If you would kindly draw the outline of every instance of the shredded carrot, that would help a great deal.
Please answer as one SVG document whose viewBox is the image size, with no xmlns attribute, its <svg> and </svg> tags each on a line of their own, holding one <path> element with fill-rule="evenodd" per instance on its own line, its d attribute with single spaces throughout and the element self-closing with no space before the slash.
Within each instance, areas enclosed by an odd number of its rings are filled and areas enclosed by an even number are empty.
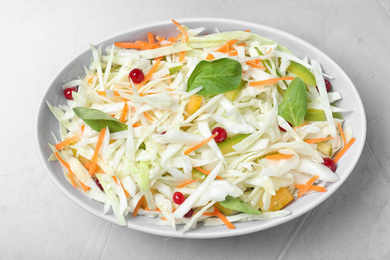
<svg viewBox="0 0 390 260">
<path fill-rule="evenodd" d="M 65 147 L 72 143 L 73 142 L 79 141 L 81 139 L 77 136 L 73 136 L 68 138 L 67 138 L 61 142 L 55 145 L 55 146 L 57 150 L 61 150 Z"/>
<path fill-rule="evenodd" d="M 320 177 L 316 175 L 317 176 L 314 176 L 306 182 L 303 186 L 297 193 L 298 194 L 297 198 L 299 198 L 303 196 L 309 189 L 312 184 Z"/>
<path fill-rule="evenodd" d="M 193 167 L 193 168 L 206 175 L 209 175 L 210 173 L 210 171 L 208 171 L 202 168 L 198 167 Z M 223 180 L 223 178 L 217 175 L 216 178 L 216 179 Z"/>
<path fill-rule="evenodd" d="M 179 23 L 172 19 L 172 22 L 176 25 L 178 29 L 184 36 L 183 42 L 187 42 L 189 37 L 188 36 L 187 32 L 186 31 Z"/>
<path fill-rule="evenodd" d="M 229 51 L 228 55 L 231 56 L 237 56 L 238 54 L 237 50 L 234 49 L 234 50 Z"/>
<path fill-rule="evenodd" d="M 91 167 L 89 171 L 89 174 L 92 175 L 95 173 L 96 169 L 98 156 L 100 148 L 102 144 L 103 139 L 106 132 L 106 128 L 102 128 L 99 134 L 99 135 L 94 152 L 94 153 L 91 159 Z"/>
<path fill-rule="evenodd" d="M 97 91 L 98 94 L 102 96 L 106 96 L 107 95 L 106 91 Z M 119 92 L 114 90 L 113 93 L 114 96 L 120 96 Z"/>
<path fill-rule="evenodd" d="M 272 48 L 270 48 L 266 53 L 265 55 L 269 54 L 272 50 Z"/>
<path fill-rule="evenodd" d="M 342 138 L 343 144 L 345 147 L 346 143 L 344 132 L 342 128 L 340 123 L 338 123 L 337 126 L 339 131 Z"/>
<path fill-rule="evenodd" d="M 125 122 L 128 111 L 128 104 L 126 101 L 122 110 L 122 114 L 120 118 L 120 121 L 124 123 Z"/>
<path fill-rule="evenodd" d="M 295 131 L 299 128 L 303 127 L 304 126 L 308 125 L 308 123 L 302 123 L 304 124 L 294 127 L 293 130 Z"/>
<path fill-rule="evenodd" d="M 143 112 L 144 115 L 146 119 L 152 122 L 154 122 L 155 121 L 153 117 L 148 113 L 147 112 Z"/>
<path fill-rule="evenodd" d="M 148 36 L 148 40 L 150 44 L 154 44 L 154 38 L 152 33 L 148 32 L 147 34 Z"/>
<path fill-rule="evenodd" d="M 153 48 L 150 44 L 133 43 L 127 42 L 114 42 L 115 46 L 128 49 L 132 49 L 147 50 Z"/>
<path fill-rule="evenodd" d="M 85 125 L 82 125 L 81 128 L 81 135 L 83 135 L 85 129 Z"/>
<path fill-rule="evenodd" d="M 133 213 L 133 217 L 136 217 L 138 213 L 141 203 L 144 197 L 143 195 L 138 202 L 135 208 Z"/>
<path fill-rule="evenodd" d="M 144 79 L 137 87 L 138 90 L 146 83 L 149 81 L 153 74 L 157 69 L 160 64 L 161 60 L 157 60 L 150 70 L 145 76 Z"/>
<path fill-rule="evenodd" d="M 271 160 L 275 160 L 288 159 L 294 156 L 296 154 L 272 154 L 274 155 L 269 155 L 265 156 L 265 158 Z"/>
<path fill-rule="evenodd" d="M 333 160 L 336 164 L 339 160 L 352 145 L 356 140 L 356 139 L 354 136 L 340 151 L 336 154 Z"/>
<path fill-rule="evenodd" d="M 142 125 L 143 124 L 137 122 L 133 124 L 132 127 L 138 127 Z"/>
<path fill-rule="evenodd" d="M 129 198 L 130 196 L 130 195 L 123 186 L 123 184 L 119 181 L 118 180 L 116 177 L 117 176 L 112 176 L 112 177 L 117 184 L 119 185 L 119 183 L 124 191 L 126 198 Z"/>
<path fill-rule="evenodd" d="M 180 188 L 181 188 L 190 184 L 198 181 L 198 179 L 193 179 L 195 180 L 190 180 L 186 181 L 181 184 L 175 187 Z"/>
<path fill-rule="evenodd" d="M 59 155 L 57 151 L 56 150 L 55 155 L 57 158 L 61 163 L 68 171 L 68 177 L 73 187 L 76 188 L 77 186 L 76 182 L 74 180 L 73 175 L 75 178 L 75 176 L 68 163 L 62 159 Z"/>
<path fill-rule="evenodd" d="M 229 52 L 230 47 L 238 41 L 234 39 L 232 40 L 231 40 L 226 43 L 216 50 L 214 51 L 218 52 L 222 52 L 225 53 Z"/>
<path fill-rule="evenodd" d="M 215 216 L 219 217 L 223 222 L 229 229 L 235 229 L 235 226 L 220 212 L 215 206 L 214 208 L 214 212 Z"/>
<path fill-rule="evenodd" d="M 179 62 L 183 62 L 184 60 L 185 55 L 185 51 L 183 51 L 179 53 Z"/>
<path fill-rule="evenodd" d="M 214 212 L 205 212 L 201 215 L 206 216 L 215 216 Z"/>
<path fill-rule="evenodd" d="M 209 61 L 209 60 L 213 60 L 216 58 L 210 53 L 208 53 L 207 57 L 206 55 L 206 60 Z"/>
<path fill-rule="evenodd" d="M 173 43 L 177 41 L 183 34 L 181 31 L 176 37 L 171 37 L 166 40 L 169 41 Z"/>
<path fill-rule="evenodd" d="M 280 78 L 276 78 L 264 80 L 259 81 L 249 82 L 249 84 L 248 85 L 252 87 L 255 86 L 259 86 L 275 84 L 279 81 L 282 80 L 292 80 L 295 78 L 291 77 L 278 77 Z"/>
<path fill-rule="evenodd" d="M 322 138 L 308 139 L 304 141 L 307 143 L 312 144 L 325 141 L 330 140 L 335 138 L 332 137 L 328 137 L 326 138 Z"/>
<path fill-rule="evenodd" d="M 154 211 L 161 212 L 161 211 L 158 207 L 154 210 L 151 210 L 147 205 L 144 209 L 144 210 L 149 211 Z"/>
<path fill-rule="evenodd" d="M 320 192 L 325 192 L 327 191 L 325 187 L 313 185 L 310 185 L 309 188 L 309 190 Z M 306 185 L 298 184 L 294 186 L 298 189 L 303 189 L 305 186 Z"/>
<path fill-rule="evenodd" d="M 190 154 L 191 152 L 201 147 L 209 142 L 215 138 L 218 134 L 217 132 L 216 134 L 212 135 L 196 145 L 186 150 L 184 153 L 186 155 Z"/>
<path fill-rule="evenodd" d="M 261 65 L 258 64 L 261 62 L 261 59 L 254 59 L 256 60 L 252 60 L 246 61 L 246 64 L 254 68 L 264 69 L 268 69 L 267 68 Z"/>
</svg>

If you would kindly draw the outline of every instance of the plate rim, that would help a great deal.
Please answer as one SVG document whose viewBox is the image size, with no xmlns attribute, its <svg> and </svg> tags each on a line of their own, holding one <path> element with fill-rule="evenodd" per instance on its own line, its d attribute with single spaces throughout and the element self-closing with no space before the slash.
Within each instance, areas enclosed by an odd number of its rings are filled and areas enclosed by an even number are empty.
<svg viewBox="0 0 390 260">
<path fill-rule="evenodd" d="M 126 216 L 127 228 L 151 234 L 167 237 L 202 239 L 207 239 L 228 237 L 245 235 L 275 227 L 283 224 L 299 217 L 304 214 L 312 211 L 330 197 L 334 192 L 340 188 L 353 171 L 362 154 L 367 132 L 367 126 L 365 110 L 360 96 L 355 85 L 341 67 L 332 59 L 326 54 L 315 46 L 292 34 L 273 27 L 252 22 L 226 18 L 200 17 L 174 19 L 181 24 L 192 23 L 202 24 L 206 22 L 221 23 L 225 23 L 253 27 L 262 30 L 266 30 L 278 35 L 300 43 L 313 49 L 315 52 L 324 57 L 337 69 L 353 88 L 352 89 L 357 97 L 358 107 L 361 111 L 362 121 L 362 140 L 358 142 L 359 146 L 353 161 L 349 163 L 349 172 L 333 186 L 333 189 L 328 190 L 327 196 L 320 196 L 313 205 L 314 206 L 296 211 L 285 217 L 262 221 L 263 225 L 252 225 L 252 227 L 239 227 L 242 225 L 249 226 L 255 221 L 235 223 L 237 228 L 233 230 L 225 230 L 214 232 L 196 232 L 191 231 L 184 233 L 179 230 L 173 230 L 169 225 L 167 230 L 164 229 L 165 226 L 158 226 L 147 223 L 147 226 L 140 226 L 134 223 Z M 61 192 L 70 200 L 83 209 L 95 216 L 115 224 L 118 224 L 113 214 L 107 215 L 97 209 L 85 204 L 82 200 L 77 199 L 75 192 L 82 194 L 78 191 L 72 192 L 63 185 L 67 185 L 58 181 L 55 177 L 53 171 L 49 168 L 47 159 L 44 155 L 40 146 L 39 123 L 42 119 L 42 115 L 41 111 L 46 108 L 46 97 L 52 88 L 56 80 L 67 68 L 70 63 L 76 60 L 91 49 L 87 47 L 85 50 L 78 53 L 67 62 L 62 67 L 55 75 L 45 89 L 39 101 L 35 116 L 34 132 L 35 136 L 35 144 L 41 163 L 50 179 Z M 146 32 L 147 29 L 167 26 L 172 24 L 171 20 L 163 20 L 155 22 L 131 27 L 124 32 L 121 32 L 106 38 L 98 44 L 93 44 L 98 46 L 110 41 L 115 38 L 121 37 L 141 30 Z M 200 229 L 209 229 L 209 227 L 203 227 Z M 96 202 L 91 199 L 94 204 Z M 146 219 L 142 215 L 141 218 Z"/>
</svg>

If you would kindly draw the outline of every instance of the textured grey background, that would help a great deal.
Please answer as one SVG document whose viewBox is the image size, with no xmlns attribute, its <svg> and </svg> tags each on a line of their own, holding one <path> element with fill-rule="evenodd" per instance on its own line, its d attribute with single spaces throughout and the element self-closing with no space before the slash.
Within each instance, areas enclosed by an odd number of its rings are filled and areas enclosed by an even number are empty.
<svg viewBox="0 0 390 260">
<path fill-rule="evenodd" d="M 390 259 L 390 185 L 389 137 L 390 118 L 389 87 L 390 0 L 302 1 L 207 0 L 195 1 L 174 0 L 162 1 L 10 1 L 0 0 L 0 107 L 1 111 L 0 180 L 0 259 L 248 259 L 252 258 L 271 259 Z M 295 220 L 272 229 L 240 237 L 208 240 L 189 240 L 164 238 L 122 228 L 99 219 L 75 205 L 51 184 L 39 161 L 34 144 L 34 119 L 39 99 L 55 74 L 74 56 L 89 47 L 89 43 L 97 43 L 108 37 L 125 31 L 134 26 L 173 18 L 177 19 L 185 17 L 215 17 L 239 19 L 271 26 L 291 33 L 318 47 L 338 63 L 354 82 L 362 98 L 367 113 L 368 131 L 366 145 L 358 165 L 345 183 L 333 196 L 311 212 Z"/>
</svg>

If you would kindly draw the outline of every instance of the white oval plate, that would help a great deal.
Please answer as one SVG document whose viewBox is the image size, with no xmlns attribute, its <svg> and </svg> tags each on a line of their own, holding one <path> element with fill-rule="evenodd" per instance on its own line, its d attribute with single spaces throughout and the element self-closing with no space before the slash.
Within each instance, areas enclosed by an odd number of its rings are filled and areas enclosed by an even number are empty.
<svg viewBox="0 0 390 260">
<path fill-rule="evenodd" d="M 209 18 L 191 18 L 189 19 L 177 19 L 178 22 L 191 28 L 206 27 L 206 32 L 213 33 L 216 28 L 221 31 L 247 30 L 272 40 L 287 47 L 300 57 L 307 56 L 320 62 L 325 73 L 335 78 L 331 82 L 334 90 L 339 91 L 344 98 L 338 103 L 338 107 L 353 109 L 354 113 L 346 113 L 344 117 L 347 124 L 352 123 L 356 141 L 350 149 L 339 162 L 336 174 L 340 176 L 340 181 L 328 185 L 326 193 L 314 193 L 296 200 L 286 208 L 292 213 L 288 216 L 270 220 L 235 223 L 236 229 L 230 230 L 224 226 L 200 227 L 198 229 L 183 233 L 183 228 L 179 227 L 176 231 L 169 226 L 158 226 L 150 224 L 147 218 L 140 216 L 134 218 L 127 216 L 128 228 L 162 236 L 174 237 L 195 238 L 202 239 L 236 236 L 255 232 L 270 228 L 292 220 L 313 209 L 334 193 L 344 182 L 353 170 L 361 154 L 366 139 L 366 121 L 364 109 L 361 99 L 354 85 L 345 73 L 336 63 L 320 50 L 308 43 L 294 36 L 282 31 L 269 27 L 253 23 L 229 19 Z M 35 125 L 36 142 L 41 160 L 51 180 L 65 195 L 78 205 L 94 215 L 117 224 L 114 214 L 103 214 L 103 204 L 91 200 L 71 186 L 65 178 L 59 164 L 47 160 L 51 153 L 48 143 L 53 143 L 51 132 L 58 133 L 59 128 L 57 121 L 46 106 L 46 100 L 55 105 L 65 102 L 62 92 L 62 85 L 85 74 L 82 66 L 90 63 L 91 53 L 89 48 L 68 63 L 55 77 L 42 96 L 37 113 Z M 118 41 L 133 41 L 146 38 L 147 31 L 162 36 L 175 36 L 178 32 L 170 20 L 134 28 L 127 32 L 110 38 L 102 42 L 106 46 Z"/>
</svg>

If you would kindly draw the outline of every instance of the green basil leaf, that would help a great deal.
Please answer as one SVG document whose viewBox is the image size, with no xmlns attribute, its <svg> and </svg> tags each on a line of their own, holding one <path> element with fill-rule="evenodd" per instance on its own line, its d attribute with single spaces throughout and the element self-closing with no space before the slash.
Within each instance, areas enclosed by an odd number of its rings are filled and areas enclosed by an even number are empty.
<svg viewBox="0 0 390 260">
<path fill-rule="evenodd" d="M 187 92 L 202 86 L 204 88 L 196 94 L 200 95 L 214 95 L 224 93 L 235 89 L 239 86 L 241 82 L 242 74 L 241 64 L 237 61 L 232 59 L 226 58 L 222 58 L 212 61 L 200 61 L 195 68 L 191 74 L 188 80 L 187 85 Z"/>
<path fill-rule="evenodd" d="M 99 110 L 95 109 L 80 107 L 74 107 L 73 110 L 77 116 L 81 119 L 89 126 L 94 130 L 98 132 L 103 128 L 107 127 L 108 126 L 110 133 L 121 131 L 128 129 L 128 126 L 117 119 Z"/>
<path fill-rule="evenodd" d="M 278 109 L 278 114 L 295 127 L 301 125 L 304 121 L 305 116 L 307 111 L 307 96 L 306 87 L 304 83 L 301 79 L 297 77 L 290 84 L 284 94 L 283 99 Z"/>
<path fill-rule="evenodd" d="M 247 213 L 247 214 L 258 215 L 262 214 L 262 212 L 258 210 L 254 209 L 237 197 L 237 198 L 231 196 L 227 196 L 224 201 L 219 202 L 220 205 L 224 207 L 235 211 Z"/>
</svg>

